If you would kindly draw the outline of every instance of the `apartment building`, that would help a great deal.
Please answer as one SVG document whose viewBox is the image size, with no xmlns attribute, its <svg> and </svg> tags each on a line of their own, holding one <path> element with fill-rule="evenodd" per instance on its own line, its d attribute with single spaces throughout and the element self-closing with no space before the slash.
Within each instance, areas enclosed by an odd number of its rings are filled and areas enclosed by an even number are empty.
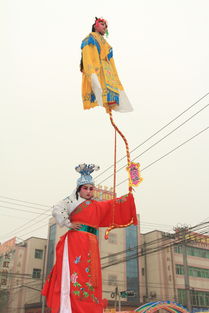
<svg viewBox="0 0 209 313">
<path fill-rule="evenodd" d="M 203 235 L 196 233 L 187 233 L 183 240 L 179 237 L 177 233 L 171 234 L 156 230 L 142 235 L 142 246 L 141 265 L 142 263 L 140 285 L 141 295 L 143 299 L 143 303 L 160 300 L 167 300 L 176 301 L 188 307 L 194 311 L 207 310 L 209 307 L 209 236 Z"/>
<path fill-rule="evenodd" d="M 1 290 L 7 290 L 5 302 L 5 312 L 21 313 L 25 313 L 25 304 L 36 302 L 40 302 L 40 291 L 43 284 L 44 268 L 46 249 L 46 239 L 34 237 L 31 237 L 24 241 L 18 243 L 15 237 L 0 246 L 0 273 L 1 271 L 0 286 Z"/>
</svg>

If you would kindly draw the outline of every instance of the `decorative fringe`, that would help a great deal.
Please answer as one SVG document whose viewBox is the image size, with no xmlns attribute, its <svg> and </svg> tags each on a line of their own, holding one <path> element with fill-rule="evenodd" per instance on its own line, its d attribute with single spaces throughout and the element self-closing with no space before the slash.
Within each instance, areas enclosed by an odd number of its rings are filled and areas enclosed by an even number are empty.
<svg viewBox="0 0 209 313">
<path fill-rule="evenodd" d="M 134 223 L 133 221 L 133 217 L 130 222 L 127 224 L 122 225 L 118 225 L 116 224 L 109 227 L 107 229 L 105 232 L 105 239 L 107 240 L 109 237 L 109 233 L 112 229 L 119 228 L 125 228 L 133 224 Z"/>
</svg>

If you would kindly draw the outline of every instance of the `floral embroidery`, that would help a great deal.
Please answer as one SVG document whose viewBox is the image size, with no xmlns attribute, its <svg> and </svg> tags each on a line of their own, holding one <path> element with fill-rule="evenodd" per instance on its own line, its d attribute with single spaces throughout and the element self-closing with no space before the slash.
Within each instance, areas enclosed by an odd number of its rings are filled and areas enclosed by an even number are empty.
<svg viewBox="0 0 209 313">
<path fill-rule="evenodd" d="M 128 195 L 125 195 L 115 201 L 118 203 L 122 203 L 127 201 L 127 199 Z"/>
<path fill-rule="evenodd" d="M 99 303 L 99 301 L 97 297 L 95 297 L 92 293 L 91 296 L 94 302 Z"/>
<path fill-rule="evenodd" d="M 89 297 L 89 293 L 85 291 L 83 293 L 84 297 Z"/>
<path fill-rule="evenodd" d="M 80 256 L 76 257 L 76 259 L 74 261 L 75 264 L 78 264 L 80 262 L 81 258 L 81 256 Z"/>
<path fill-rule="evenodd" d="M 74 294 L 78 296 L 80 295 L 80 291 L 74 290 L 76 291 L 73 291 Z"/>
<path fill-rule="evenodd" d="M 79 281 L 79 276 L 77 272 L 74 272 L 71 276 L 71 283 L 72 283 L 75 290 L 71 290 L 74 295 L 79 297 L 79 300 L 90 298 L 92 302 L 99 303 L 99 301 L 97 297 L 95 297 L 94 292 L 95 292 L 95 288 L 92 284 L 91 279 L 91 269 L 90 265 L 91 261 L 91 255 L 89 252 L 86 260 L 87 264 L 88 264 L 86 268 L 84 269 L 87 274 L 88 278 L 88 281 L 87 281 L 82 284 Z M 80 256 L 79 256 L 75 258 L 74 263 L 77 264 L 79 263 L 82 257 Z"/>
<path fill-rule="evenodd" d="M 71 217 L 72 216 L 76 214 L 79 213 L 85 208 L 93 202 L 91 201 L 86 201 L 82 203 L 71 213 Z"/>
<path fill-rule="evenodd" d="M 78 276 L 76 272 L 74 272 L 71 276 L 71 282 L 74 284 L 77 282 Z"/>
<path fill-rule="evenodd" d="M 94 288 L 90 282 L 86 282 L 88 283 L 85 283 L 89 289 L 90 290 L 94 290 Z"/>
</svg>

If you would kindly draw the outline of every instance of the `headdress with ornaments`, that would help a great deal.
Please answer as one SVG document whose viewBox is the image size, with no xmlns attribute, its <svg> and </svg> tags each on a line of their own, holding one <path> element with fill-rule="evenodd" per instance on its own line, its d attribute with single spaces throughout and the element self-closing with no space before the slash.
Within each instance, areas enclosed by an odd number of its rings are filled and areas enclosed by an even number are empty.
<svg viewBox="0 0 209 313">
<path fill-rule="evenodd" d="M 107 20 L 103 19 L 104 18 L 99 18 L 95 17 L 95 23 L 93 24 L 93 28 L 98 25 L 98 24 L 102 22 L 106 24 L 107 27 L 106 30 L 105 34 L 108 38 L 109 33 L 108 32 L 108 25 Z"/>
<path fill-rule="evenodd" d="M 82 185 L 89 184 L 90 184 L 94 185 L 94 181 L 91 175 L 90 174 L 94 171 L 96 171 L 100 169 L 100 167 L 94 164 L 87 164 L 83 163 L 85 164 L 81 164 L 75 167 L 75 169 L 79 174 L 80 172 L 81 177 L 77 180 L 77 188 Z"/>
</svg>

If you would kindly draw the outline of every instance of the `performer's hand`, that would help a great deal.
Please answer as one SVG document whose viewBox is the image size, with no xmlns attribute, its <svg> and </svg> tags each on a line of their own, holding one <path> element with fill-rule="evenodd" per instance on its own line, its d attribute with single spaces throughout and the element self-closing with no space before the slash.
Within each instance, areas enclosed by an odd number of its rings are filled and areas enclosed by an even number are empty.
<svg viewBox="0 0 209 313">
<path fill-rule="evenodd" d="M 77 222 L 71 222 L 71 224 L 70 228 L 74 230 L 79 230 L 81 228 L 81 224 Z"/>
</svg>

